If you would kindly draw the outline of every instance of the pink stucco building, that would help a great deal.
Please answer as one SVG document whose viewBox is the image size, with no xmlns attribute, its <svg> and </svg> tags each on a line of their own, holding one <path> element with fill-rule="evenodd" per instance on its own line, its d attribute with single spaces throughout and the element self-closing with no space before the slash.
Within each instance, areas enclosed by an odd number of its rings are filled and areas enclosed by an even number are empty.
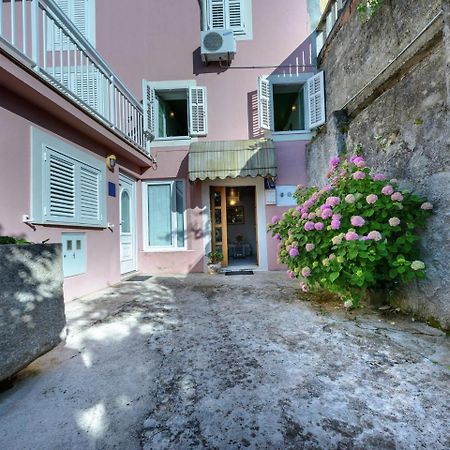
<svg viewBox="0 0 450 450">
<path fill-rule="evenodd" d="M 0 148 L 3 163 L 0 167 L 0 234 L 25 237 L 33 242 L 63 242 L 66 296 L 68 300 L 115 283 L 134 271 L 152 274 L 202 272 L 206 270 L 206 255 L 213 249 L 221 251 L 229 269 L 277 270 L 276 245 L 266 233 L 266 223 L 293 205 L 292 194 L 297 184 L 306 182 L 305 147 L 314 128 L 324 122 L 323 77 L 315 71 L 315 50 L 309 38 L 312 28 L 310 15 L 317 15 L 319 2 L 303 0 L 164 0 L 137 0 L 126 2 L 116 0 L 0 1 Z"/>
</svg>

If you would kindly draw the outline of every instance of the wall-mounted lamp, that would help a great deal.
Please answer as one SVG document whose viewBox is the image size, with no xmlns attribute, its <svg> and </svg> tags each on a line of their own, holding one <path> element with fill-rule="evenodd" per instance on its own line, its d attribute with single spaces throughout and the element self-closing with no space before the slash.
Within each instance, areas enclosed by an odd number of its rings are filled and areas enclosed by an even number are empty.
<svg viewBox="0 0 450 450">
<path fill-rule="evenodd" d="M 172 110 L 169 114 L 170 117 L 173 118 L 175 117 L 175 114 Z"/>
<path fill-rule="evenodd" d="M 296 111 L 297 108 L 296 105 L 293 105 L 291 109 L 293 110 L 291 111 Z"/>
<path fill-rule="evenodd" d="M 106 161 L 107 168 L 112 172 L 114 172 L 114 169 L 117 163 L 117 159 L 115 155 L 111 154 L 107 156 Z"/>
</svg>

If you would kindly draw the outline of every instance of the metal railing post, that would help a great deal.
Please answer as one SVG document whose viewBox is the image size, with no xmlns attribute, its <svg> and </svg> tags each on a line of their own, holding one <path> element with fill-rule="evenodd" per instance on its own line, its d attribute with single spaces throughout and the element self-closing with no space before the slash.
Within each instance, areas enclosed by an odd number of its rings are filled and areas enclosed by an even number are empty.
<svg viewBox="0 0 450 450">
<path fill-rule="evenodd" d="M 31 41 L 32 49 L 32 59 L 36 66 L 39 66 L 39 7 L 38 0 L 31 0 L 31 29 L 32 43 Z"/>
</svg>

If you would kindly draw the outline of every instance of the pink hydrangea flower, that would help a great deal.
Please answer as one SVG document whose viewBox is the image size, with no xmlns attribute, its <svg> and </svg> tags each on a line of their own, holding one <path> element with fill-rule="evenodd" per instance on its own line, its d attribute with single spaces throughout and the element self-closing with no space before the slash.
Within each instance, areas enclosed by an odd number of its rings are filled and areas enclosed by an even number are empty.
<svg viewBox="0 0 450 450">
<path fill-rule="evenodd" d="M 324 226 L 325 225 L 321 222 L 317 222 L 317 224 L 316 222 L 314 226 L 315 230 L 319 231 L 322 230 L 323 230 Z"/>
<path fill-rule="evenodd" d="M 389 219 L 389 222 L 388 220 L 390 226 L 395 227 L 399 225 L 401 221 L 400 220 L 400 219 L 396 217 L 393 217 Z"/>
<path fill-rule="evenodd" d="M 361 235 L 360 240 L 365 241 L 369 240 L 369 237 L 367 236 L 362 236 Z"/>
<path fill-rule="evenodd" d="M 331 222 L 331 229 L 336 230 L 340 229 L 341 223 L 339 219 L 333 219 Z"/>
<path fill-rule="evenodd" d="M 371 194 L 366 197 L 366 201 L 368 204 L 372 204 L 376 202 L 378 200 L 378 196 L 374 194 Z"/>
<path fill-rule="evenodd" d="M 403 201 L 403 195 L 399 192 L 394 192 L 391 196 L 391 200 L 394 201 L 399 201 L 399 202 Z"/>
<path fill-rule="evenodd" d="M 365 166 L 365 161 L 363 157 L 359 156 L 353 158 L 353 165 L 354 163 L 357 167 L 362 168 Z"/>
<path fill-rule="evenodd" d="M 307 243 L 305 246 L 305 248 L 307 252 L 311 252 L 313 249 L 314 251 L 315 245 L 311 243 Z"/>
<path fill-rule="evenodd" d="M 329 163 L 330 167 L 330 168 L 334 169 L 339 165 L 340 161 L 339 157 L 336 156 L 331 158 Z"/>
<path fill-rule="evenodd" d="M 370 231 L 367 236 L 370 240 L 379 241 L 382 239 L 382 236 L 380 232 L 376 231 Z"/>
<path fill-rule="evenodd" d="M 345 197 L 345 201 L 350 204 L 353 204 L 355 201 L 355 196 L 353 194 L 349 194 Z"/>
<path fill-rule="evenodd" d="M 311 274 L 311 269 L 307 266 L 303 268 L 302 268 L 301 272 L 302 276 L 306 278 L 310 276 Z"/>
<path fill-rule="evenodd" d="M 314 213 L 309 213 L 308 215 L 308 219 L 312 220 L 312 219 L 316 218 L 317 215 Z"/>
<path fill-rule="evenodd" d="M 350 231 L 345 234 L 345 240 L 348 241 L 354 241 L 359 239 L 359 235 L 353 231 Z"/>
<path fill-rule="evenodd" d="M 314 226 L 314 222 L 308 221 L 307 221 L 304 226 L 305 231 L 311 231 L 315 229 Z"/>
<path fill-rule="evenodd" d="M 301 219 L 303 220 L 307 218 L 308 218 L 308 213 L 304 213 L 301 215 Z"/>
<path fill-rule="evenodd" d="M 356 227 L 361 227 L 365 224 L 365 220 L 360 216 L 352 216 L 350 222 L 351 220 L 351 224 Z"/>
<path fill-rule="evenodd" d="M 322 189 L 322 191 L 327 192 L 331 191 L 332 189 L 333 191 L 333 186 L 329 185 L 325 185 Z"/>
<path fill-rule="evenodd" d="M 331 262 L 332 260 L 336 259 L 336 255 L 333 253 L 331 253 L 328 258 Z"/>
<path fill-rule="evenodd" d="M 295 275 L 293 271 L 292 270 L 288 270 L 287 273 L 289 278 L 291 278 L 291 279 L 295 278 Z"/>
<path fill-rule="evenodd" d="M 433 209 L 433 205 L 429 202 L 426 202 L 422 204 L 421 207 L 422 210 L 431 210 Z"/>
<path fill-rule="evenodd" d="M 272 219 L 272 224 L 276 224 L 281 220 L 279 216 L 273 216 Z"/>
<path fill-rule="evenodd" d="M 332 219 L 333 220 L 341 220 L 342 216 L 341 214 L 337 213 L 338 214 L 333 214 Z"/>
<path fill-rule="evenodd" d="M 393 194 L 394 192 L 394 190 L 392 186 L 391 185 L 387 185 L 383 187 L 381 191 L 383 195 L 389 196 Z"/>
<path fill-rule="evenodd" d="M 386 178 L 384 174 L 380 173 L 375 173 L 372 177 L 373 181 L 381 181 L 386 179 L 384 178 Z"/>
<path fill-rule="evenodd" d="M 295 257 L 299 255 L 299 252 L 297 248 L 295 247 L 294 247 L 289 250 L 289 256 L 291 257 Z"/>
<path fill-rule="evenodd" d="M 339 245 L 342 241 L 342 235 L 337 235 L 339 236 L 334 236 L 331 241 L 332 241 L 333 245 Z"/>
<path fill-rule="evenodd" d="M 363 172 L 361 171 L 357 171 L 352 175 L 353 179 L 357 180 L 361 180 L 365 178 L 366 174 Z"/>
<path fill-rule="evenodd" d="M 309 291 L 309 287 L 308 286 L 305 282 L 301 282 L 300 285 L 300 287 L 303 292 L 307 292 Z"/>
<path fill-rule="evenodd" d="M 340 202 L 340 198 L 338 197 L 328 197 L 326 200 L 326 205 L 333 207 L 338 205 Z"/>
<path fill-rule="evenodd" d="M 281 237 L 279 233 L 277 233 L 272 237 L 277 240 L 281 240 Z"/>
<path fill-rule="evenodd" d="M 333 216 L 333 212 L 332 212 L 331 208 L 327 208 L 323 210 L 321 214 L 321 218 L 325 220 L 328 219 Z"/>
</svg>

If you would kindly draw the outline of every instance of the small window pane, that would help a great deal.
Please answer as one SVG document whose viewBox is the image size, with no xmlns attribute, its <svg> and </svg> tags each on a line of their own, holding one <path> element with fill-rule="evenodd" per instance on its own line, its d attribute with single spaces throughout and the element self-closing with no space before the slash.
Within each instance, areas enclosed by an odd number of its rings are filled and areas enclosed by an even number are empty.
<svg viewBox="0 0 450 450">
<path fill-rule="evenodd" d="M 121 229 L 123 233 L 130 233 L 131 231 L 130 216 L 130 197 L 127 191 L 123 190 L 121 196 Z"/>
<path fill-rule="evenodd" d="M 150 246 L 172 246 L 172 225 L 171 188 L 170 184 L 162 184 L 158 185 L 148 185 L 148 240 Z"/>
<path fill-rule="evenodd" d="M 73 241 L 69 240 L 67 242 L 67 250 L 70 251 L 72 250 L 72 242 Z"/>
<path fill-rule="evenodd" d="M 81 240 L 76 240 L 76 250 L 81 250 Z"/>
<path fill-rule="evenodd" d="M 185 208 L 184 203 L 184 185 L 182 181 L 175 181 L 175 188 L 176 191 L 175 196 L 176 208 L 177 226 L 177 247 L 184 247 L 184 242 L 185 238 L 184 233 L 184 212 Z"/>
</svg>

